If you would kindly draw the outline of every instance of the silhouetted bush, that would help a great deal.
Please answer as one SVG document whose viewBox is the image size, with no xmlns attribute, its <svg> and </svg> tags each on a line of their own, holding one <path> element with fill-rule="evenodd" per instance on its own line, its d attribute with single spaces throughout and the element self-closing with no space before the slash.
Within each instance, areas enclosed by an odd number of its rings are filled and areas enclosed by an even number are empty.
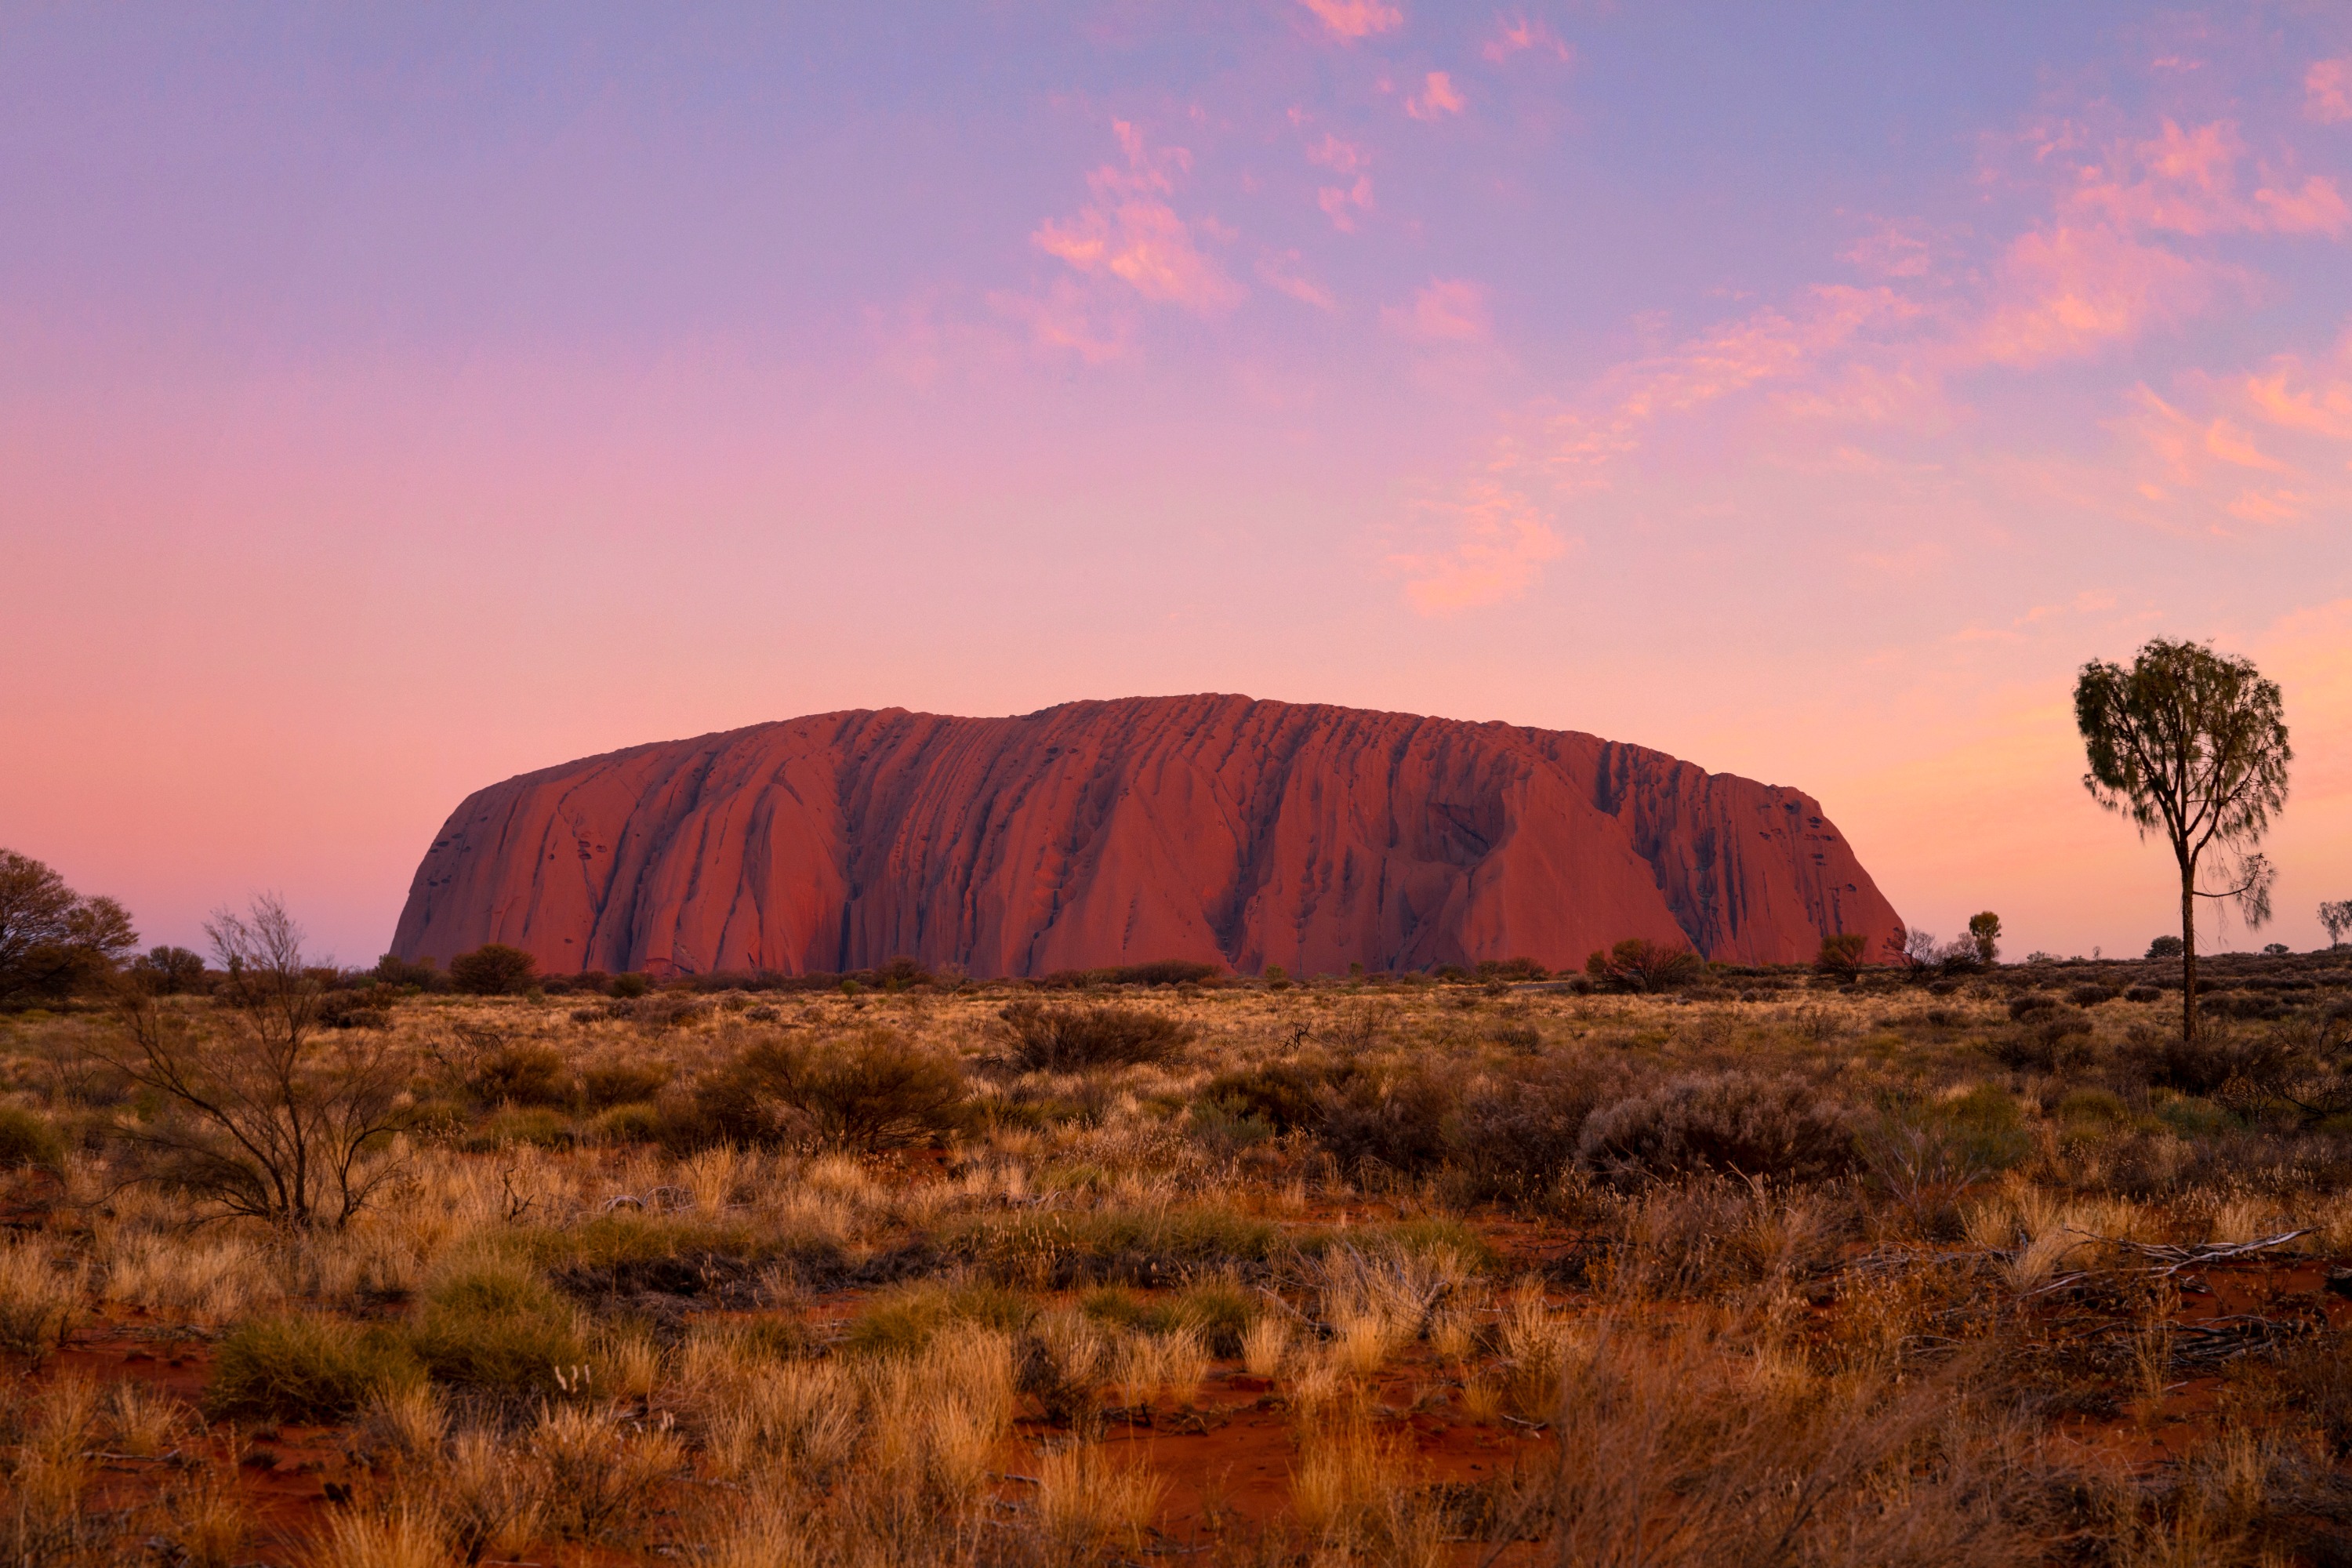
<svg viewBox="0 0 2352 1568">
<path fill-rule="evenodd" d="M 2091 983 L 2075 985 L 2068 991 L 2067 1000 L 2074 1005 L 2086 1007 L 2096 1005 L 2114 999 L 2120 994 L 2117 987 L 2105 984 Z"/>
<path fill-rule="evenodd" d="M 695 1099 L 706 1136 L 751 1145 L 842 1149 L 869 1153 L 936 1140 L 962 1126 L 969 1089 L 957 1065 L 946 1057 L 918 1047 L 889 1028 L 874 1027 L 845 1039 L 813 1045 L 778 1038 L 758 1041 L 698 1087 Z"/>
<path fill-rule="evenodd" d="M 1644 937 L 1621 941 L 1604 952 L 1597 951 L 1587 959 L 1586 976 L 1596 985 L 1612 991 L 1644 993 L 1666 990 L 1698 974 L 1701 965 L 1696 954 L 1685 945 L 1657 942 Z"/>
<path fill-rule="evenodd" d="M 433 960 L 427 958 L 413 962 L 403 960 L 388 952 L 380 958 L 373 973 L 378 983 L 389 985 L 411 987 L 426 992 L 445 992 L 451 988 L 449 977 L 437 969 Z"/>
<path fill-rule="evenodd" d="M 488 943 L 472 952 L 456 956 L 450 963 L 449 978 L 454 989 L 467 994 L 492 995 L 517 994 L 526 987 L 535 969 L 535 960 L 526 952 L 502 943 Z"/>
<path fill-rule="evenodd" d="M 1685 1076 L 1598 1109 L 1587 1120 L 1579 1142 L 1578 1163 L 1591 1172 L 1620 1184 L 1705 1172 L 1797 1180 L 1818 1180 L 1852 1171 L 1858 1163 L 1855 1120 L 1841 1103 L 1823 1095 L 1817 1086 L 1793 1077 L 1769 1078 L 1737 1070 L 1719 1074 Z"/>
<path fill-rule="evenodd" d="M 2178 936 L 2163 935 L 2152 940 L 2145 956 L 2150 960 L 2175 959 L 2181 958 L 2186 951 L 2183 939 Z"/>
<path fill-rule="evenodd" d="M 134 982 L 154 994 L 172 995 L 208 990 L 206 969 L 202 956 L 189 949 L 163 944 L 132 960 L 129 972 Z"/>
<path fill-rule="evenodd" d="M 999 1016 L 1013 1061 L 1027 1070 L 1070 1072 L 1107 1066 L 1163 1062 L 1173 1058 L 1192 1037 L 1195 1029 L 1188 1023 L 1148 1009 L 1109 1005 L 1078 1008 L 1046 1005 L 1024 1000 L 1004 1006 Z"/>
<path fill-rule="evenodd" d="M 396 998 L 391 987 L 370 986 L 363 989 L 329 991 L 320 994 L 316 1010 L 319 1023 L 332 1029 L 388 1028 L 392 1021 L 391 1009 Z"/>
<path fill-rule="evenodd" d="M 1845 980 L 1854 979 L 1868 963 L 1867 938 L 1859 932 L 1843 932 L 1823 938 L 1815 961 L 1815 968 L 1822 973 Z"/>
<path fill-rule="evenodd" d="M 1480 980 L 1488 982 L 1526 983 L 1538 983 L 1549 979 L 1550 972 L 1546 966 L 1531 958 L 1522 956 L 1502 961 L 1482 961 L 1476 965 L 1475 975 Z"/>
<path fill-rule="evenodd" d="M 634 973 L 626 973 L 611 977 L 609 984 L 610 994 L 617 999 L 634 999 L 645 996 L 650 989 L 650 982 L 645 974 Z"/>
</svg>

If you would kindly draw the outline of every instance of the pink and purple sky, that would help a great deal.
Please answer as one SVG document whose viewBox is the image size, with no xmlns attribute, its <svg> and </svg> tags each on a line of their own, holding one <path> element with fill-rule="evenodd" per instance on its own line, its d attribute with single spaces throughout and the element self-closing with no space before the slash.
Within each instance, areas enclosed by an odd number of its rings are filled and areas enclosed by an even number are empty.
<svg viewBox="0 0 2352 1568">
<path fill-rule="evenodd" d="M 273 888 L 345 963 L 383 952 L 418 857 L 463 794 L 508 774 L 617 746 L 852 706 L 1002 714 L 1085 698 L 1213 689 L 1589 731 L 1818 795 L 1907 921 L 1944 934 L 1986 906 L 2005 915 L 2008 952 L 2138 952 L 2168 921 L 2170 857 L 2087 800 L 2068 699 L 2075 668 L 2167 633 L 2252 656 L 2284 685 L 2299 760 L 2277 830 L 2279 941 L 2317 945 L 2316 901 L 2352 896 L 2352 12 L 2342 5 L 1446 5 L 1394 0 L 1107 1 L 964 6 L 6 7 L 0 32 L 0 840 L 132 907 L 147 941 L 196 943 L 205 910 Z"/>
</svg>

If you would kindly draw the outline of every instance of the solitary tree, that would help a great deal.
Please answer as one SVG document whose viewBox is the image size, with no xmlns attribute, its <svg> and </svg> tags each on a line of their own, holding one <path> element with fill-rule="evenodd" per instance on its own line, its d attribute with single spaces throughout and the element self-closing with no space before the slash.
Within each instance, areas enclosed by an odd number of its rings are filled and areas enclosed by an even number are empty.
<svg viewBox="0 0 2352 1568">
<path fill-rule="evenodd" d="M 2184 1039 L 2194 1040 L 2197 1024 L 2195 900 L 2200 898 L 2234 900 L 2251 928 L 2267 921 L 2273 870 L 2257 847 L 2273 814 L 2284 805 L 2291 753 L 2279 689 L 2248 660 L 2222 656 L 2201 645 L 2158 638 L 2142 647 L 2130 668 L 2095 660 L 2082 668 L 2075 691 L 2076 718 L 2089 761 L 2084 785 L 2102 805 L 2129 816 L 2144 837 L 2159 831 L 2172 847 L 2179 868 Z M 2198 887 L 2200 863 L 2209 850 L 2223 860 L 2225 889 L 2211 892 Z"/>
<path fill-rule="evenodd" d="M 2321 923 L 2329 935 L 2331 948 L 2344 946 L 2344 931 L 2352 929 L 2352 900 L 2324 902 L 2319 905 L 2318 915 Z"/>
<path fill-rule="evenodd" d="M 47 865 L 14 851 L 0 847 L 0 1003 L 68 993 L 110 973 L 116 962 L 135 945 L 137 938 L 128 913 L 113 899 L 79 895 Z"/>
<path fill-rule="evenodd" d="M 1997 962 L 1998 940 L 2001 931 L 2001 921 L 1996 912 L 1986 910 L 1970 917 L 1968 925 L 1969 937 L 1975 947 L 1980 963 L 1989 969 Z"/>
</svg>

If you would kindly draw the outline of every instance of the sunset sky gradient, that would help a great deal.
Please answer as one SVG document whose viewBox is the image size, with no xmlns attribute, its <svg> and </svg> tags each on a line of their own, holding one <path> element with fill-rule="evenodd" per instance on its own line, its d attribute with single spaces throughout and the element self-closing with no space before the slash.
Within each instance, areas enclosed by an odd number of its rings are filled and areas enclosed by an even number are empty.
<svg viewBox="0 0 2352 1568">
<path fill-rule="evenodd" d="M 963 6 L 6 7 L 0 26 L 0 840 L 131 906 L 147 940 L 194 943 L 206 910 L 272 888 L 346 963 L 383 952 L 418 857 L 463 794 L 511 773 L 615 747 L 837 708 L 1016 713 L 1072 699 L 1215 690 L 1590 731 L 1819 795 L 1906 919 L 1942 934 L 1993 907 L 2011 951 L 2138 952 L 2169 918 L 2169 856 L 2087 799 L 2068 699 L 2075 668 L 2167 633 L 2252 656 L 2284 684 L 2298 758 L 2277 832 L 2279 941 L 2317 945 L 2316 901 L 2352 897 L 2352 11 L 2341 5 L 1444 5 L 1373 0 Z"/>
</svg>

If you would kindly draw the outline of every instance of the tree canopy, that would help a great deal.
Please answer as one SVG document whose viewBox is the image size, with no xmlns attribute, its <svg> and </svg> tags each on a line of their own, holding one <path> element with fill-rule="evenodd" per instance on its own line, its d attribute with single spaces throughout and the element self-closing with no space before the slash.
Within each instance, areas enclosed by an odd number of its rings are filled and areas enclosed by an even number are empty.
<svg viewBox="0 0 2352 1568">
<path fill-rule="evenodd" d="M 128 912 L 113 899 L 79 895 L 51 867 L 15 851 L 0 847 L 0 1005 L 65 995 L 111 972 L 114 964 L 135 946 L 138 939 Z"/>
</svg>

